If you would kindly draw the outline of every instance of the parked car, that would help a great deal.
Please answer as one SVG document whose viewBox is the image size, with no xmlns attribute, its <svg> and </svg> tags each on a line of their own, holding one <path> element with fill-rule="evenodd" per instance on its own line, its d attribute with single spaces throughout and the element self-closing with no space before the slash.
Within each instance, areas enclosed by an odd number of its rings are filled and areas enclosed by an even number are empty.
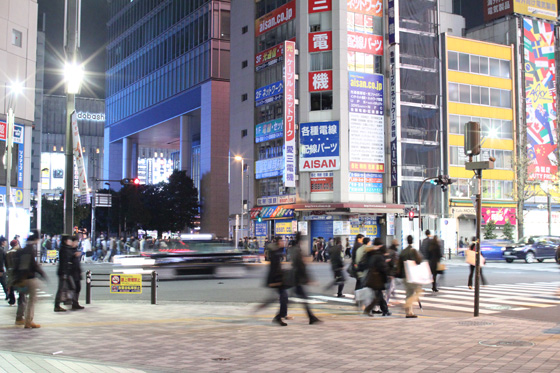
<svg viewBox="0 0 560 373">
<path fill-rule="evenodd" d="M 528 263 L 533 263 L 536 261 L 541 262 L 545 259 L 557 259 L 558 255 L 557 250 L 560 245 L 560 236 L 525 236 L 516 243 L 507 247 L 503 255 L 506 261 L 509 263 L 519 259 L 525 260 Z"/>
<path fill-rule="evenodd" d="M 560 263 L 560 246 L 558 246 L 556 250 L 556 261 L 559 265 Z"/>
</svg>

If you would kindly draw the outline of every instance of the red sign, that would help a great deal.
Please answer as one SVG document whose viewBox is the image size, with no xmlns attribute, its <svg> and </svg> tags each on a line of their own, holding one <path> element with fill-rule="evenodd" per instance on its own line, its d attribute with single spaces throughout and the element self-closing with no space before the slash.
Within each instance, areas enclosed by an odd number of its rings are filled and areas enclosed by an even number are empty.
<svg viewBox="0 0 560 373">
<path fill-rule="evenodd" d="M 331 11 L 332 9 L 332 0 L 309 0 L 308 7 L 308 13 L 316 13 L 320 12 Z"/>
<path fill-rule="evenodd" d="M 513 0 L 494 0 L 492 1 L 485 1 L 483 6 L 484 8 L 484 20 L 487 22 L 494 19 L 502 17 L 509 14 L 513 14 Z"/>
<path fill-rule="evenodd" d="M 259 66 L 266 63 L 267 64 L 283 56 L 283 44 L 280 44 L 268 49 L 267 49 L 260 53 L 255 56 L 255 66 Z"/>
<path fill-rule="evenodd" d="M 509 221 L 511 225 L 516 225 L 516 208 L 502 208 L 492 207 L 488 208 L 486 207 L 482 207 L 482 220 L 485 225 L 491 220 L 497 225 L 505 225 Z"/>
<path fill-rule="evenodd" d="M 332 90 L 332 70 L 328 70 L 326 71 L 318 71 L 309 73 L 309 91 L 312 92 L 323 91 L 327 91 Z"/>
<path fill-rule="evenodd" d="M 284 154 L 285 165 L 284 170 L 284 178 L 283 182 L 285 187 L 296 187 L 296 155 L 295 150 L 296 146 L 295 135 L 295 51 L 295 42 L 291 41 L 284 41 L 284 48 L 285 55 L 284 66 L 284 125 L 285 129 Z"/>
<path fill-rule="evenodd" d="M 0 122 L 0 139 L 5 140 L 6 140 L 7 128 L 7 123 L 5 122 Z"/>
<path fill-rule="evenodd" d="M 348 31 L 347 33 L 348 49 L 350 51 L 368 53 L 368 54 L 383 55 L 383 37 L 378 35 L 365 34 Z"/>
<path fill-rule="evenodd" d="M 381 17 L 383 12 L 383 0 L 347 0 L 347 8 L 348 12 L 352 12 L 357 13 L 372 15 Z"/>
<path fill-rule="evenodd" d="M 255 21 L 255 29 L 256 37 L 260 35 L 296 18 L 296 1 L 294 0 L 281 7 L 261 17 Z"/>
<path fill-rule="evenodd" d="M 332 31 L 328 31 L 324 32 L 309 33 L 308 38 L 309 51 L 310 53 L 317 52 L 332 50 Z"/>
<path fill-rule="evenodd" d="M 332 177 L 325 177 L 323 178 L 311 178 L 311 193 L 318 192 L 332 192 L 333 190 L 333 183 L 334 178 Z"/>
</svg>

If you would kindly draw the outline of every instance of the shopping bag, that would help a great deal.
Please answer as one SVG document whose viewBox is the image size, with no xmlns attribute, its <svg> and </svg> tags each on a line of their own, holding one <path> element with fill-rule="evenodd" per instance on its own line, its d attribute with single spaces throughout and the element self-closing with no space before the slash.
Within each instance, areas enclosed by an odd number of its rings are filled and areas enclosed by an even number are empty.
<svg viewBox="0 0 560 373">
<path fill-rule="evenodd" d="M 433 282 L 433 277 L 428 262 L 423 262 L 419 264 L 412 260 L 407 260 L 404 264 L 407 282 L 421 285 L 430 284 Z"/>
<path fill-rule="evenodd" d="M 365 287 L 366 288 L 359 289 L 355 291 L 355 300 L 360 303 L 369 305 L 373 301 L 374 295 L 374 293 L 372 289 Z"/>
<path fill-rule="evenodd" d="M 476 251 L 472 250 L 467 250 L 465 255 L 465 259 L 466 263 L 467 263 L 474 266 L 476 265 Z M 485 263 L 485 259 L 481 254 L 480 261 L 480 266 L 483 267 Z"/>
</svg>

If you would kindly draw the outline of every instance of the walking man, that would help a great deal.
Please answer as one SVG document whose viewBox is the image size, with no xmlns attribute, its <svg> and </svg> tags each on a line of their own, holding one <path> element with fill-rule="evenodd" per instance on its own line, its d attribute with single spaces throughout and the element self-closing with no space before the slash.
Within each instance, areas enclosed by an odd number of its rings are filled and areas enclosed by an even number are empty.
<svg viewBox="0 0 560 373">
<path fill-rule="evenodd" d="M 59 252 L 59 264 L 58 268 L 57 273 L 59 279 L 58 288 L 55 298 L 55 303 L 54 312 L 66 312 L 66 309 L 60 306 L 62 291 L 65 285 L 71 287 L 73 287 L 72 281 L 71 270 L 74 253 L 72 237 L 68 235 L 63 235 L 61 241 L 61 246 Z"/>
<path fill-rule="evenodd" d="M 413 248 L 413 238 L 410 234 L 407 238 L 408 246 L 400 253 L 399 258 L 398 273 L 399 277 L 403 279 L 406 291 L 406 299 L 405 306 L 406 318 L 417 318 L 413 311 L 413 302 L 418 300 L 421 289 L 421 285 L 408 282 L 406 278 L 405 267 L 404 263 L 408 260 L 413 260 L 416 264 L 420 264 L 422 262 L 422 258 L 416 249 Z"/>
<path fill-rule="evenodd" d="M 344 297 L 342 292 L 344 287 L 344 278 L 343 274 L 344 264 L 342 256 L 342 248 L 341 241 L 340 237 L 336 237 L 334 243 L 330 248 L 330 252 L 329 252 L 331 263 L 331 267 L 333 271 L 334 277 L 334 281 L 329 284 L 326 289 L 327 290 L 336 284 L 338 286 L 337 297 Z"/>
</svg>

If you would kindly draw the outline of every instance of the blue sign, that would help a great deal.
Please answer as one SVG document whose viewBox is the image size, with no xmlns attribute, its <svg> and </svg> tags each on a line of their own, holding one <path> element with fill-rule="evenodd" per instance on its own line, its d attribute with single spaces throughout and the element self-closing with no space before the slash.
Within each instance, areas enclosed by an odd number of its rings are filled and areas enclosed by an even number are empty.
<svg viewBox="0 0 560 373">
<path fill-rule="evenodd" d="M 397 43 L 397 38 L 396 21 L 396 17 L 397 15 L 395 13 L 396 9 L 395 4 L 395 0 L 389 0 L 388 3 L 388 22 L 389 28 L 388 32 L 389 36 L 389 44 L 392 45 L 396 43 Z"/>
<path fill-rule="evenodd" d="M 349 73 L 349 112 L 354 113 L 359 113 L 377 115 L 384 115 L 383 106 L 383 75 L 362 73 L 351 71 Z"/>
<path fill-rule="evenodd" d="M 284 128 L 282 119 L 277 119 L 258 124 L 255 131 L 255 142 L 258 143 L 267 141 L 272 140 L 278 138 L 282 138 L 284 135 Z"/>
<path fill-rule="evenodd" d="M 340 169 L 339 129 L 339 121 L 303 123 L 300 124 L 300 171 L 316 171 L 335 170 Z"/>
<path fill-rule="evenodd" d="M 260 179 L 274 177 L 283 175 L 284 165 L 284 157 L 278 157 L 274 158 L 256 161 L 255 166 L 256 179 Z"/>
<path fill-rule="evenodd" d="M 352 193 L 368 193 L 381 194 L 383 191 L 383 174 L 376 173 L 349 172 L 349 191 Z"/>
<path fill-rule="evenodd" d="M 267 236 L 267 222 L 255 222 L 254 225 L 255 232 L 255 236 Z"/>
<path fill-rule="evenodd" d="M 279 81 L 260 88 L 255 91 L 255 98 L 256 106 L 262 105 L 266 103 L 272 102 L 282 98 L 281 94 L 283 93 L 283 81 Z M 264 100 L 266 102 L 259 102 Z"/>
</svg>

